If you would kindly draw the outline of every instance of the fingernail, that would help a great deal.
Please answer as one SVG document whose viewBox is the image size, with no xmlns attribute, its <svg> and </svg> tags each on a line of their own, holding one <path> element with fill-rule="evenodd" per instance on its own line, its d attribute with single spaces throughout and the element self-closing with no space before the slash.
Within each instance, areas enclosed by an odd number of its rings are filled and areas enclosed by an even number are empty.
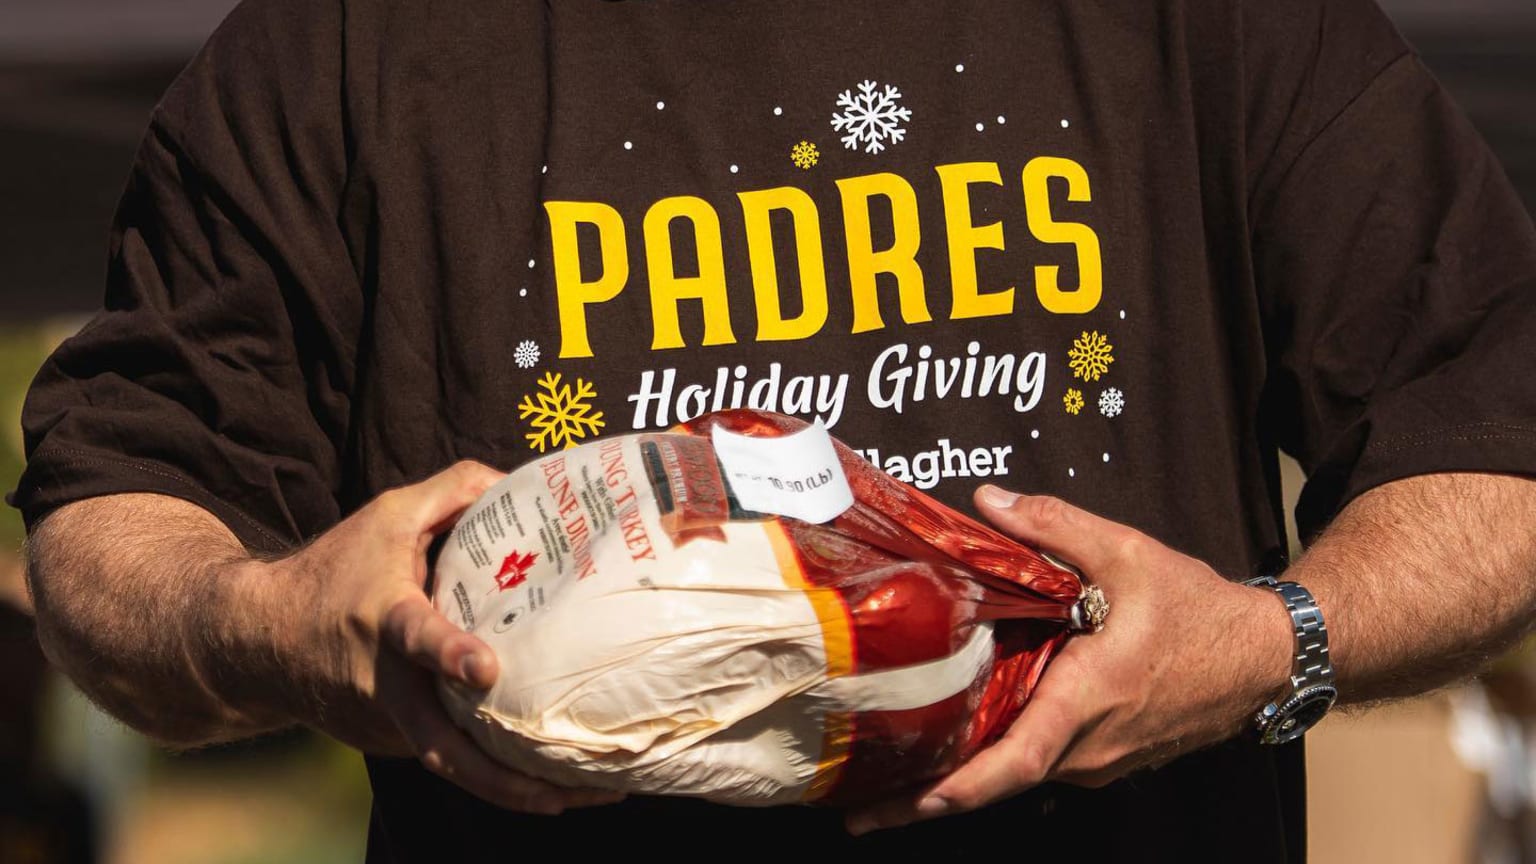
<svg viewBox="0 0 1536 864">
<path fill-rule="evenodd" d="M 857 816 L 849 819 L 847 825 L 847 829 L 852 836 L 860 836 L 869 832 L 876 828 L 877 824 L 873 818 L 866 816 Z"/>
<path fill-rule="evenodd" d="M 461 661 L 460 668 L 460 674 L 463 681 L 467 684 L 474 685 L 476 681 L 477 674 L 481 668 L 481 662 L 477 654 L 471 653 L 464 656 Z"/>
<path fill-rule="evenodd" d="M 981 487 L 981 496 L 984 502 L 990 506 L 1000 509 L 1010 507 L 1018 500 L 1019 495 L 989 484 Z"/>
<path fill-rule="evenodd" d="M 920 800 L 917 806 L 917 812 L 924 817 L 934 817 L 942 815 L 950 809 L 950 802 L 943 798 L 931 796 Z"/>
</svg>

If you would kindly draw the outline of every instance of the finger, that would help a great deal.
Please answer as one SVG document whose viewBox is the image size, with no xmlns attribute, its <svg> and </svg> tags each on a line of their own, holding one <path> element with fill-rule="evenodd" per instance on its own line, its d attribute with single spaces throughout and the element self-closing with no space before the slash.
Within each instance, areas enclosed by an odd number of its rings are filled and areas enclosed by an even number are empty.
<svg viewBox="0 0 1536 864">
<path fill-rule="evenodd" d="M 418 674 L 410 697 L 396 703 L 397 719 L 402 732 L 415 748 L 424 767 L 477 796 L 506 809 L 532 813 L 555 815 L 570 807 L 594 806 L 616 802 L 624 797 L 622 793 L 606 790 L 562 788 L 513 771 L 495 762 L 448 718 L 426 678 Z"/>
<path fill-rule="evenodd" d="M 943 803 L 943 812 L 966 812 L 1019 793 L 1040 784 L 1050 777 L 1082 730 L 1078 712 L 1065 702 L 1052 699 L 1050 691 L 1042 688 L 1003 738 L 948 776 L 932 790 L 929 797 Z M 929 810 L 939 809 L 940 803 L 929 804 Z"/>
<path fill-rule="evenodd" d="M 423 481 L 397 490 L 406 501 L 406 508 L 413 522 L 423 534 L 429 537 L 445 530 L 472 504 L 494 485 L 508 475 L 479 462 L 465 460 L 456 463 Z"/>
<path fill-rule="evenodd" d="M 370 755 L 398 758 L 413 758 L 417 753 L 392 719 L 380 713 L 375 705 L 353 700 L 344 700 L 341 704 L 329 705 L 317 719 L 317 726 L 325 733 L 343 744 Z"/>
<path fill-rule="evenodd" d="M 499 662 L 494 652 L 484 642 L 461 629 L 441 615 L 423 595 L 408 593 L 386 611 L 382 624 L 382 632 L 386 643 L 419 667 L 436 674 L 454 679 L 478 690 L 486 690 L 494 685 L 499 675 Z"/>
<path fill-rule="evenodd" d="M 858 836 L 877 830 L 892 828 L 943 815 L 943 812 L 932 812 L 941 802 L 929 801 L 933 785 L 929 785 L 852 811 L 845 818 L 845 828 L 851 835 Z"/>
<path fill-rule="evenodd" d="M 411 576 L 418 585 L 425 585 L 428 578 L 427 553 L 436 536 L 448 530 L 461 515 L 493 486 L 507 475 L 481 463 L 466 460 L 458 462 L 421 482 L 385 492 L 376 501 L 390 537 L 412 548 Z"/>
<path fill-rule="evenodd" d="M 1001 529 L 1025 542 L 1090 572 L 1104 567 L 1125 551 L 1127 545 L 1143 537 L 1137 530 L 1076 507 L 1056 497 L 1020 495 L 991 485 L 982 485 L 975 494 L 975 501 L 980 512 Z"/>
<path fill-rule="evenodd" d="M 1044 700 L 1032 701 L 1006 735 L 938 783 L 918 792 L 898 797 L 851 813 L 846 822 L 847 829 L 855 835 L 973 810 L 1031 788 L 1047 779 L 1077 734 L 1077 723 L 1065 708 Z"/>
</svg>

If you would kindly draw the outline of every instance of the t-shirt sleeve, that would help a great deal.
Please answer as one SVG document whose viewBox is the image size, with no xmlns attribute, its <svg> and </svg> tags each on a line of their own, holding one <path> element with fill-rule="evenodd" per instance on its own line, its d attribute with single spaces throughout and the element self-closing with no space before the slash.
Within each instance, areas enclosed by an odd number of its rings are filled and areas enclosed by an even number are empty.
<svg viewBox="0 0 1536 864">
<path fill-rule="evenodd" d="M 27 466 L 11 499 L 31 528 L 50 511 L 78 499 L 123 492 L 154 492 L 184 498 L 216 514 L 253 552 L 282 552 L 337 521 L 340 451 L 346 438 L 361 308 L 359 281 L 338 221 L 347 175 L 347 140 L 344 132 L 339 15 L 331 4 L 309 0 L 262 2 L 239 6 L 172 86 L 152 117 L 113 222 L 103 309 L 47 360 L 32 385 L 22 413 Z"/>
<path fill-rule="evenodd" d="M 1269 16 L 1291 16 L 1291 22 L 1267 21 L 1249 48 L 1252 82 L 1249 157 L 1255 167 L 1250 211 L 1255 278 L 1259 289 L 1269 371 L 1260 420 L 1309 475 L 1296 513 L 1303 537 L 1310 537 L 1352 498 L 1378 485 L 1409 476 L 1449 470 L 1536 474 L 1536 302 L 1536 230 L 1500 165 L 1468 120 L 1369 0 L 1330 0 L 1326 3 L 1270 4 Z"/>
</svg>

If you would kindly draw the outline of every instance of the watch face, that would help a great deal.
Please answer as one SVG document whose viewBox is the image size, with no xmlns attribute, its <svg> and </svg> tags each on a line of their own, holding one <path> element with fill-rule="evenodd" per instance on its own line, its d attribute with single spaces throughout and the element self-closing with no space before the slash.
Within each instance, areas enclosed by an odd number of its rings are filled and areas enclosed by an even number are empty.
<svg viewBox="0 0 1536 864">
<path fill-rule="evenodd" d="M 1267 744 L 1285 744 L 1300 737 L 1322 719 L 1336 699 L 1336 689 L 1327 685 L 1319 685 L 1302 690 L 1278 705 L 1273 714 L 1266 720 L 1261 731 L 1261 740 Z"/>
</svg>

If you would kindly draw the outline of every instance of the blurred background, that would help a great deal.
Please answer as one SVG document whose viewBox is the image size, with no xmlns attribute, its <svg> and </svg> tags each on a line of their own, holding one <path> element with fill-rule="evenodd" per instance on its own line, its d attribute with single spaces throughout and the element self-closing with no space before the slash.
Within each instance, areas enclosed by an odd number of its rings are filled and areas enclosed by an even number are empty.
<svg viewBox="0 0 1536 864">
<path fill-rule="evenodd" d="M 46 668 L 33 636 L 20 569 L 21 524 L 17 514 L 0 505 L 0 864 L 103 861 L 112 864 L 301 864 L 362 860 L 369 796 L 360 758 L 323 738 L 301 734 L 189 755 L 160 752 L 100 714 Z M 229 10 L 233 0 L 4 0 L 0 13 L 0 308 L 0 486 L 10 490 L 21 470 L 20 409 L 26 385 L 50 347 L 73 332 L 99 303 L 107 226 L 148 113 L 183 63 Z M 1536 737 L 1536 663 L 1520 651 L 1475 684 L 1366 714 L 1332 717 L 1308 738 L 1312 805 L 1312 855 L 1315 862 L 1536 862 Z M 1492 144 L 1530 209 L 1536 209 L 1536 0 L 1382 0 L 1385 7 Z M 1302 478 L 1293 464 L 1286 474 L 1293 495 Z"/>
</svg>

